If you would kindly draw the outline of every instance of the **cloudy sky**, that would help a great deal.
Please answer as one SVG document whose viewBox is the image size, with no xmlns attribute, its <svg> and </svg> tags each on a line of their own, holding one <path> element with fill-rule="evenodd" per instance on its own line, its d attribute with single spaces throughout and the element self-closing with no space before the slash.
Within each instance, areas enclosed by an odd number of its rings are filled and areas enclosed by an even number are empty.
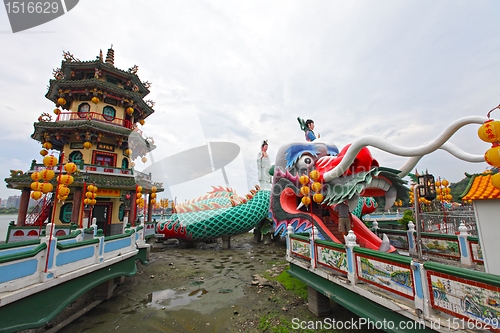
<svg viewBox="0 0 500 333">
<path fill-rule="evenodd" d="M 32 159 L 41 160 L 39 143 L 31 139 L 34 122 L 43 111 L 51 113 L 55 105 L 44 97 L 53 69 L 60 66 L 63 51 L 69 51 L 79 60 L 94 60 L 101 48 L 105 53 L 112 44 L 115 51 L 115 66 L 125 70 L 135 64 L 139 66 L 138 77 L 153 84 L 148 98 L 156 101 L 155 112 L 141 129 L 148 135 L 153 137 L 158 148 L 149 155 L 147 164 L 136 160 L 137 170 L 143 170 L 176 154 L 213 142 L 231 142 L 241 147 L 238 157 L 224 168 L 230 185 L 241 195 L 248 193 L 249 185 L 257 184 L 256 159 L 262 140 L 268 139 L 272 163 L 279 147 L 287 142 L 304 139 L 296 117 L 313 119 L 322 138 L 335 143 L 341 148 L 363 135 L 373 135 L 406 147 L 417 147 L 437 137 L 449 123 L 465 116 L 485 114 L 500 103 L 500 2 L 496 0 L 407 1 L 403 0 L 329 1 L 255 1 L 170 1 L 84 0 L 65 15 L 43 25 L 13 34 L 5 10 L 0 9 L 0 37 L 2 48 L 0 67 L 0 112 L 2 116 L 0 178 L 8 178 L 10 169 L 27 171 Z M 488 164 L 463 162 L 443 151 L 438 151 L 423 158 L 416 167 L 453 182 L 463 179 L 465 173 L 483 172 Z M 210 185 L 225 185 L 222 171 L 218 170 L 199 179 L 170 187 L 168 192 L 182 200 L 196 197 L 210 190 Z M 490 147 L 476 136 L 479 125 L 468 125 L 449 140 L 468 153 L 482 154 Z M 407 160 L 372 148 L 372 153 L 382 166 L 398 168 Z M 1 186 L 0 198 L 21 193 Z M 491 115 L 500 119 L 500 109 Z"/>
</svg>

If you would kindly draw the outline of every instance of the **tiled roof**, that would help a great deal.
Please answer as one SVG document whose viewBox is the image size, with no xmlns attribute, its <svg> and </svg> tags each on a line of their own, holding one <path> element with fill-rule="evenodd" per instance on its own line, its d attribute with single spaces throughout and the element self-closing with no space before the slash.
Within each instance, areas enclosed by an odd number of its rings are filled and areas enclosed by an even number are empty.
<svg viewBox="0 0 500 333">
<path fill-rule="evenodd" d="M 500 198 L 500 189 L 493 186 L 491 182 L 491 178 L 494 174 L 490 172 L 486 173 L 472 175 L 467 188 L 462 195 L 462 200 L 492 199 L 496 199 Z"/>
<path fill-rule="evenodd" d="M 59 97 L 58 92 L 59 89 L 63 89 L 59 86 L 68 87 L 97 87 L 101 89 L 107 89 L 127 98 L 132 99 L 140 105 L 144 112 L 146 117 L 155 112 L 150 106 L 145 103 L 140 94 L 135 92 L 126 90 L 115 85 L 107 82 L 92 78 L 93 79 L 71 80 L 57 80 L 53 79 L 49 81 L 49 89 L 45 96 L 48 99 L 54 102 Z"/>
</svg>

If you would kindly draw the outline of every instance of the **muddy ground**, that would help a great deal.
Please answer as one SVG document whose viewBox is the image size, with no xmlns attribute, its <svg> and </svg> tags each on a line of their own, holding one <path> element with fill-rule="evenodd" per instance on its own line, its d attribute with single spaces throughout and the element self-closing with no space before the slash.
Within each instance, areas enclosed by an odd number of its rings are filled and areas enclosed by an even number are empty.
<svg viewBox="0 0 500 333">
<path fill-rule="evenodd" d="M 138 262 L 138 271 L 135 276 L 126 278 L 124 283 L 116 288 L 112 298 L 104 302 L 59 331 L 64 333 L 117 331 L 126 332 L 216 332 L 294 332 L 294 319 L 302 321 L 319 320 L 308 310 L 307 301 L 268 277 L 278 276 L 287 266 L 285 259 L 286 245 L 284 241 L 274 242 L 268 245 L 252 243 L 252 234 L 246 234 L 232 238 L 230 250 L 221 250 L 221 243 L 201 244 L 196 248 L 180 248 L 178 243 L 171 240 L 164 249 L 153 249 L 148 265 L 143 265 Z M 332 302 L 332 311 L 329 318 L 344 321 L 357 317 L 347 310 Z"/>
</svg>

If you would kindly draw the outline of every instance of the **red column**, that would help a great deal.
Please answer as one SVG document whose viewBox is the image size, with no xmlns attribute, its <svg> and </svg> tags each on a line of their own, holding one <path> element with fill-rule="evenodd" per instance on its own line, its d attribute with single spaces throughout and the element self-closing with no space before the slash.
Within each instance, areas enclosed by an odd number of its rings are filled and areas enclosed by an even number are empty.
<svg viewBox="0 0 500 333">
<path fill-rule="evenodd" d="M 30 196 L 30 189 L 28 188 L 23 188 L 20 200 L 20 203 L 18 213 L 18 217 L 16 226 L 23 226 L 25 225 L 26 217 L 28 209 Z"/>
<path fill-rule="evenodd" d="M 136 193 L 134 190 L 130 195 L 130 204 L 129 223 L 133 225 L 134 217 L 135 219 L 136 203 Z"/>
</svg>

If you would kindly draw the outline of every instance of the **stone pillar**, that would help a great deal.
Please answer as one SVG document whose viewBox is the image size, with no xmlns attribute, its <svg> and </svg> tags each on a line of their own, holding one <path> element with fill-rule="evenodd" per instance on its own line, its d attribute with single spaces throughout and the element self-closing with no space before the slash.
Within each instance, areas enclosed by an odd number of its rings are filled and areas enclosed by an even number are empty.
<svg viewBox="0 0 500 333">
<path fill-rule="evenodd" d="M 292 248 L 291 239 L 290 237 L 293 233 L 293 227 L 290 223 L 287 227 L 286 243 L 287 245 L 287 256 L 289 257 L 291 256 L 291 252 Z"/>
<path fill-rule="evenodd" d="M 231 245 L 231 237 L 229 236 L 222 236 L 222 249 L 230 249 Z"/>
<path fill-rule="evenodd" d="M 20 200 L 20 203 L 18 213 L 18 217 L 16 226 L 23 226 L 25 225 L 26 217 L 28 209 L 30 197 L 30 189 L 28 188 L 23 188 Z"/>
<path fill-rule="evenodd" d="M 80 215 L 80 210 L 82 207 L 83 190 L 80 186 L 79 188 L 76 188 L 74 193 L 73 200 L 73 206 L 72 211 L 71 222 L 73 222 L 79 226 L 80 225 L 79 221 Z"/>
<path fill-rule="evenodd" d="M 460 234 L 458 236 L 461 258 L 461 263 L 465 265 L 471 266 L 473 264 L 472 257 L 472 253 L 470 252 L 470 248 L 468 240 L 469 234 L 467 228 L 463 222 L 461 222 L 461 223 L 458 229 L 459 229 Z"/>
<path fill-rule="evenodd" d="M 415 236 L 415 226 L 412 221 L 409 221 L 408 226 L 407 236 L 408 238 L 408 245 L 409 249 L 408 249 L 410 256 L 417 256 L 417 250 Z"/>
<path fill-rule="evenodd" d="M 134 225 L 136 212 L 136 193 L 134 190 L 130 195 L 130 207 L 129 224 L 130 222 L 133 226 Z"/>
<path fill-rule="evenodd" d="M 356 240 L 356 236 L 352 230 L 349 230 L 348 235 L 345 237 L 346 241 L 345 246 L 346 244 L 346 251 L 348 263 L 348 278 L 351 284 L 354 285 L 357 283 L 357 266 L 355 258 L 354 249 L 354 247 L 357 247 Z"/>
<path fill-rule="evenodd" d="M 329 298 L 310 286 L 308 286 L 308 308 L 312 313 L 318 317 L 326 316 L 330 314 L 330 303 Z"/>
<path fill-rule="evenodd" d="M 148 194 L 148 201 L 147 218 L 147 222 L 151 222 L 152 220 L 152 216 L 153 208 L 151 204 L 152 196 L 151 198 L 151 194 L 152 193 Z"/>
<path fill-rule="evenodd" d="M 378 228 L 378 223 L 375 219 L 372 224 L 372 230 L 375 234 L 376 235 L 378 236 L 378 232 L 379 226 Z"/>
</svg>

